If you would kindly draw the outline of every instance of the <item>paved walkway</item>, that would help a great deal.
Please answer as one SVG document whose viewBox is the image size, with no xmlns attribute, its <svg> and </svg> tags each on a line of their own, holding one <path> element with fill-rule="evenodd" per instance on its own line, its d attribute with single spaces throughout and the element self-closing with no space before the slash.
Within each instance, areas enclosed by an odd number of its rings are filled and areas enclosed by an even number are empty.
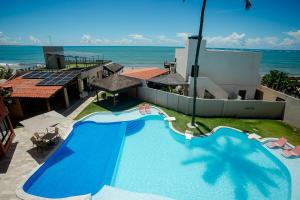
<svg viewBox="0 0 300 200">
<path fill-rule="evenodd" d="M 87 106 L 95 99 L 95 96 L 93 96 L 88 98 L 84 101 L 84 102 L 73 111 L 69 114 L 67 116 L 68 118 L 73 119 Z"/>
<path fill-rule="evenodd" d="M 16 136 L 11 147 L 7 153 L 6 157 L 0 158 L 0 200 L 16 200 L 18 199 L 15 194 L 16 187 L 23 181 L 24 181 L 32 170 L 45 161 L 45 160 L 55 148 L 57 145 L 43 151 L 33 148 L 30 138 L 32 135 L 32 133 L 28 133 L 24 128 L 19 128 L 15 130 Z M 73 120 L 87 105 L 93 101 L 95 97 L 89 97 L 74 109 L 66 116 Z M 60 133 L 64 139 L 67 136 L 65 132 L 69 132 L 67 131 L 70 130 L 70 127 L 66 127 L 65 128 L 63 124 L 60 130 L 64 133 Z"/>
</svg>

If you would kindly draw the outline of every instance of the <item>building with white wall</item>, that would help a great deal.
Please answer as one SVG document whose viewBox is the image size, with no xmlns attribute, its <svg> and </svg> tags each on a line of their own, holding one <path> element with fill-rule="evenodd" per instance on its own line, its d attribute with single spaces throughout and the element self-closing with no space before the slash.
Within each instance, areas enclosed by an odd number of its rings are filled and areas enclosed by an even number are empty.
<svg viewBox="0 0 300 200">
<path fill-rule="evenodd" d="M 197 86 L 197 96 L 203 98 L 208 96 L 219 99 L 235 98 L 239 96 L 243 99 L 254 99 L 256 89 L 260 84 L 260 76 L 258 72 L 260 64 L 261 54 L 258 52 L 229 50 L 211 50 L 206 48 L 206 41 L 202 40 L 199 55 L 199 74 Z M 192 66 L 194 63 L 196 51 L 197 39 L 196 37 L 190 37 L 186 44 L 185 48 L 176 48 L 176 71 L 185 78 L 185 80 L 190 82 L 189 96 L 193 96 L 193 82 L 191 76 Z"/>
</svg>

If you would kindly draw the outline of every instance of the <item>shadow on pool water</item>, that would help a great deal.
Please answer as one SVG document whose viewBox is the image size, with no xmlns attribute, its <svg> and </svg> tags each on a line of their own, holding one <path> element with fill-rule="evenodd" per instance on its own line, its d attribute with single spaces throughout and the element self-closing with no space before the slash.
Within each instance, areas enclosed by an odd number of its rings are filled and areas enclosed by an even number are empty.
<svg viewBox="0 0 300 200">
<path fill-rule="evenodd" d="M 254 185 L 263 196 L 267 198 L 270 196 L 270 192 L 268 188 L 276 188 L 278 187 L 269 174 L 275 175 L 279 177 L 283 175 L 281 171 L 277 169 L 273 168 L 267 168 L 256 163 L 247 158 L 248 155 L 253 153 L 259 151 L 258 144 L 250 140 L 247 145 L 244 144 L 238 145 L 233 142 L 231 137 L 225 137 L 225 142 L 221 145 L 216 141 L 210 145 L 205 144 L 205 147 L 201 147 L 201 144 L 194 148 L 202 148 L 207 154 L 181 162 L 185 165 L 196 163 L 205 163 L 206 169 L 202 177 L 207 183 L 213 185 L 217 182 L 220 177 L 226 173 L 230 173 L 230 180 L 235 187 L 234 192 L 236 199 L 249 199 L 246 187 L 250 184 Z M 247 147 L 242 147 L 244 145 Z M 238 171 L 240 173 L 235 173 Z"/>
</svg>

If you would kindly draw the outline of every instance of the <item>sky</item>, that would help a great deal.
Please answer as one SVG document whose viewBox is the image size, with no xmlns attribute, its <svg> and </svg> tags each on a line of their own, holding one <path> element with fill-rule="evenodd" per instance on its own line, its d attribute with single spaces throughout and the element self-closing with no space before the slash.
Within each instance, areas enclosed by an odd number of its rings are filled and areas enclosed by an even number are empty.
<svg viewBox="0 0 300 200">
<path fill-rule="evenodd" d="M 202 0 L 156 0 L 0 0 L 0 45 L 97 45 L 106 46 L 110 45 L 139 46 L 183 46 L 187 37 L 198 33 L 201 4 Z M 300 50 L 300 0 L 252 0 L 252 8 L 247 12 L 244 7 L 244 0 L 207 0 L 203 35 L 209 47 L 242 48 L 283 49 L 295 49 Z"/>
</svg>

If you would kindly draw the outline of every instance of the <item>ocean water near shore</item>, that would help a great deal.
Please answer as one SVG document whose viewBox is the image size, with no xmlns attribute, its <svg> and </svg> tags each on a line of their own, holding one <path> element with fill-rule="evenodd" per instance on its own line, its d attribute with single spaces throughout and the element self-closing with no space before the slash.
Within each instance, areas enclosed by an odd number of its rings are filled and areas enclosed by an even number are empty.
<svg viewBox="0 0 300 200">
<path fill-rule="evenodd" d="M 137 47 L 133 46 L 64 46 L 65 51 L 72 51 L 89 52 L 101 54 L 104 59 L 112 60 L 127 67 L 163 67 L 164 61 L 173 61 L 175 57 L 175 47 L 157 47 L 141 46 Z M 246 51 L 258 51 L 262 52 L 262 57 L 260 69 L 260 73 L 264 74 L 273 69 L 281 70 L 287 72 L 292 75 L 300 75 L 300 51 L 294 50 L 248 50 L 242 49 Z M 45 63 L 41 46 L 4 46 L 0 46 L 0 65 L 9 64 L 10 67 L 16 69 L 28 67 L 31 63 Z"/>
</svg>

